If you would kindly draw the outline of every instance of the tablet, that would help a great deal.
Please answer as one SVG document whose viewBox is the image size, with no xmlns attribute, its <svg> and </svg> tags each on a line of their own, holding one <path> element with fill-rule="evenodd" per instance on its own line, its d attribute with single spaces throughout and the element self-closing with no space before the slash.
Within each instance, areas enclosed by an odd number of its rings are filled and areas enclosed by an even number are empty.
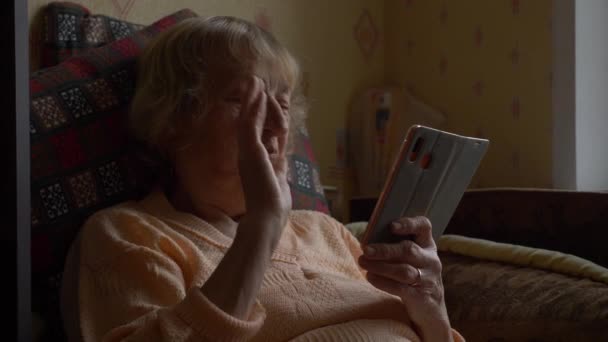
<svg viewBox="0 0 608 342">
<path fill-rule="evenodd" d="M 436 240 L 442 235 L 485 154 L 489 144 L 489 140 L 459 135 L 423 126 L 415 125 L 410 128 L 390 171 L 362 239 L 362 244 L 379 243 L 394 243 L 408 237 L 392 235 L 390 224 L 402 217 L 426 216 L 431 222 L 433 238 Z"/>
</svg>

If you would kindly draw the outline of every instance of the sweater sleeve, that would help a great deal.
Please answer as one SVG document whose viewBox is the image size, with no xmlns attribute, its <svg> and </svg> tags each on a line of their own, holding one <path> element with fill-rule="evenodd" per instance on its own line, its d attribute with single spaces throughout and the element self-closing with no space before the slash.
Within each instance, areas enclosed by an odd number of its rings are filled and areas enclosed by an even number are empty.
<svg viewBox="0 0 608 342">
<path fill-rule="evenodd" d="M 155 229 L 141 224 L 121 226 L 121 231 L 116 230 L 112 220 L 91 220 L 85 227 L 86 233 L 82 236 L 78 287 L 80 330 L 84 341 L 237 341 L 250 339 L 261 327 L 265 318 L 265 309 L 257 301 L 247 320 L 240 320 L 224 312 L 205 297 L 198 286 L 193 284 L 189 268 L 204 267 L 205 263 L 193 261 L 192 251 L 184 251 L 178 244 Z"/>
</svg>

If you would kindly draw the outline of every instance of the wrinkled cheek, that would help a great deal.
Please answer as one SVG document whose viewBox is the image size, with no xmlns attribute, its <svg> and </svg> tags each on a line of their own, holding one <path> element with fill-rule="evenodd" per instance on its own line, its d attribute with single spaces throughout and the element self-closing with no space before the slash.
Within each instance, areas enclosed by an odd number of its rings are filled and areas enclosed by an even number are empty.
<svg viewBox="0 0 608 342">
<path fill-rule="evenodd" d="M 239 152 L 238 149 L 238 145 L 236 142 L 236 136 L 234 136 L 233 139 L 227 138 L 221 146 L 223 147 L 218 151 L 216 161 L 217 159 L 222 166 L 222 169 L 227 172 L 230 171 L 238 171 L 238 156 Z"/>
</svg>

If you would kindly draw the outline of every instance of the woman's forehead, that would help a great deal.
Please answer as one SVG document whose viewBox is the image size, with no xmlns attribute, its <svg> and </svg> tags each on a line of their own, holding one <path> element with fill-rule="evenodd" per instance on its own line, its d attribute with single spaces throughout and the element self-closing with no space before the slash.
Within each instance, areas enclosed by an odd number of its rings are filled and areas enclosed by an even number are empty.
<svg viewBox="0 0 608 342">
<path fill-rule="evenodd" d="M 279 95 L 289 95 L 291 91 L 290 87 L 283 81 L 278 77 L 270 77 L 266 75 L 260 73 L 248 72 L 243 72 L 232 75 L 227 81 L 226 87 L 227 87 L 229 91 L 236 91 L 245 92 L 247 91 L 251 81 L 251 78 L 255 76 L 261 78 L 265 82 L 269 89 L 268 90 Z"/>
</svg>

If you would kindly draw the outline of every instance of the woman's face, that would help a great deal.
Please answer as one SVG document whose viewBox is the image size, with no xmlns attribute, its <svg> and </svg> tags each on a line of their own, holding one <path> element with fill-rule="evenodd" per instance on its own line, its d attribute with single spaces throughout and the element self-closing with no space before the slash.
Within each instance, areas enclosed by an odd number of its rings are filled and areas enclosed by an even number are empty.
<svg viewBox="0 0 608 342">
<path fill-rule="evenodd" d="M 221 85 L 217 96 L 202 119 L 192 126 L 185 138 L 184 147 L 178 149 L 175 156 L 175 169 L 179 185 L 189 192 L 191 198 L 198 198 L 205 197 L 206 201 L 219 201 L 215 205 L 236 215 L 244 212 L 244 201 L 238 167 L 238 120 L 242 103 L 247 97 L 249 84 L 247 76 L 229 78 Z M 283 113 L 268 111 L 262 137 L 262 141 L 272 159 L 272 155 L 283 149 L 278 138 L 279 133 L 276 115 L 288 115 L 291 95 L 289 91 L 277 91 L 270 88 L 266 94 L 275 98 L 281 106 Z"/>
</svg>

